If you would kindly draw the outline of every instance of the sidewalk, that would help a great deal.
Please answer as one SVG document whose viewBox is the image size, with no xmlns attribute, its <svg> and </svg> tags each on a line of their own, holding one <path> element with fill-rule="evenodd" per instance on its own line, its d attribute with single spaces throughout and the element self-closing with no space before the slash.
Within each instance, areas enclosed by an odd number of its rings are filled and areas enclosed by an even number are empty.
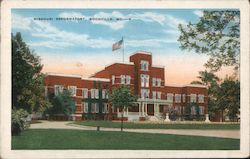
<svg viewBox="0 0 250 159">
<path fill-rule="evenodd" d="M 169 134 L 181 135 L 200 136 L 205 136 L 212 137 L 227 138 L 240 139 L 240 130 L 212 130 L 184 129 L 123 129 L 124 132 L 128 132 L 145 133 L 150 133 Z M 86 130 L 97 130 L 97 128 L 95 127 L 85 126 L 73 124 L 69 124 L 72 122 L 66 121 L 41 121 L 41 123 L 39 123 L 31 124 L 30 128 L 33 129 L 67 129 Z M 120 128 L 105 128 L 101 127 L 99 131 L 120 131 Z"/>
</svg>

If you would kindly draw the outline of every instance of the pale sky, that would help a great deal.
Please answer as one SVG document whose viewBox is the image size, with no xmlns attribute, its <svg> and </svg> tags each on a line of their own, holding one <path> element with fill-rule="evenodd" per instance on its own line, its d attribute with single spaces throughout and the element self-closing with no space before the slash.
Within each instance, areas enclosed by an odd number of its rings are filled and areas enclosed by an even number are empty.
<svg viewBox="0 0 250 159">
<path fill-rule="evenodd" d="M 61 73 L 78 74 L 88 77 L 94 73 L 104 68 L 105 66 L 115 62 L 122 62 L 122 51 L 118 50 L 112 53 L 112 44 L 124 37 L 125 62 L 128 62 L 130 54 L 139 50 L 152 52 L 153 60 L 153 65 L 161 65 L 165 67 L 165 83 L 181 85 L 187 84 L 194 80 L 197 80 L 198 72 L 206 69 L 203 65 L 209 57 L 202 55 L 192 52 L 184 51 L 179 48 L 180 44 L 177 40 L 179 35 L 178 24 L 186 24 L 190 21 L 193 23 L 197 22 L 202 14 L 202 10 L 182 9 L 89 9 L 12 9 L 12 33 L 21 32 L 24 40 L 35 53 L 41 57 L 42 61 L 44 73 L 49 72 Z M 225 68 L 217 74 L 222 78 L 227 74 L 232 74 L 232 68 Z M 81 18 L 81 20 L 60 20 L 55 18 Z M 39 20 L 36 18 L 44 18 L 47 20 Z M 94 20 L 89 18 L 100 18 Z M 122 20 L 118 20 L 115 18 L 122 18 Z"/>
</svg>

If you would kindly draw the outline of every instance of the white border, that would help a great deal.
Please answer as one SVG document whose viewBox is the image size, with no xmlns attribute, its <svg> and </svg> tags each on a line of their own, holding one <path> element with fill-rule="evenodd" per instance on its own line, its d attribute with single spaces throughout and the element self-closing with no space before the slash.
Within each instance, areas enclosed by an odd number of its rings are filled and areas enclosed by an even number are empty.
<svg viewBox="0 0 250 159">
<path fill-rule="evenodd" d="M 106 0 L 96 1 L 49 1 L 45 0 L 41 1 L 38 0 L 34 1 L 12 1 L 4 0 L 1 4 L 1 18 L 5 17 L 1 21 L 1 82 L 1 144 L 0 142 L 1 150 L 1 154 L 0 158 L 49 158 L 126 158 L 202 158 L 206 157 L 207 158 L 215 157 L 220 158 L 228 158 L 249 157 L 249 18 L 249 4 L 247 0 L 219 0 L 221 1 L 213 0 L 173 0 L 166 1 L 162 0 L 156 1 L 127 1 L 123 0 L 111 1 L 104 1 Z M 192 151 L 156 150 L 152 151 L 144 150 L 137 151 L 129 150 L 119 150 L 115 151 L 109 150 L 22 150 L 11 150 L 11 137 L 10 130 L 11 126 L 10 122 L 11 116 L 11 79 L 10 81 L 11 73 L 11 55 L 10 51 L 11 45 L 10 38 L 11 40 L 11 8 L 139 8 L 176 8 L 180 9 L 195 8 L 239 8 L 241 12 L 241 68 L 240 72 L 241 78 L 241 135 L 240 150 L 230 151 Z"/>
</svg>

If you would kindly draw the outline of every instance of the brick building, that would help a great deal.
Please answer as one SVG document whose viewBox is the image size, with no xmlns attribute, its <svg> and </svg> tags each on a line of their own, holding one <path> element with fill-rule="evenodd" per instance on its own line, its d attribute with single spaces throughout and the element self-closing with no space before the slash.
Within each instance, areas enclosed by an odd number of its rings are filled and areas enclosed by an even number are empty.
<svg viewBox="0 0 250 159">
<path fill-rule="evenodd" d="M 78 120 L 84 119 L 84 114 L 102 114 L 103 118 L 110 116 L 112 119 L 121 117 L 121 110 L 115 109 L 108 102 L 108 92 L 112 90 L 113 87 L 118 87 L 122 85 L 130 86 L 132 92 L 139 97 L 137 103 L 136 107 L 126 109 L 124 115 L 129 120 L 137 120 L 141 119 L 158 120 L 162 118 L 166 118 L 165 120 L 168 120 L 168 114 L 170 110 L 174 110 L 177 114 L 183 114 L 184 110 L 188 103 L 197 103 L 199 107 L 199 114 L 206 116 L 206 121 L 208 121 L 207 108 L 207 88 L 202 85 L 193 85 L 175 86 L 165 85 L 165 75 L 164 67 L 160 66 L 156 66 L 152 64 L 152 53 L 142 51 L 138 51 L 130 56 L 130 63 L 114 63 L 106 67 L 88 78 L 84 78 L 79 75 L 70 75 L 64 74 L 48 73 L 45 80 L 46 93 L 50 92 L 56 95 L 64 89 L 70 89 L 73 97 L 76 103 L 76 111 L 74 115 L 75 119 Z M 191 106 L 191 114 L 196 114 L 196 108 Z"/>
</svg>

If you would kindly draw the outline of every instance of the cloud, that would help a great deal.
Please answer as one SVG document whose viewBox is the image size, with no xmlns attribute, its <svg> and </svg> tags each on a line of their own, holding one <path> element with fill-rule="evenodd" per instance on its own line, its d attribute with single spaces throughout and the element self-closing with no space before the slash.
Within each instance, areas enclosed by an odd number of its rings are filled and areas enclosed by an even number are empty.
<svg viewBox="0 0 250 159">
<path fill-rule="evenodd" d="M 203 11 L 199 10 L 195 10 L 194 12 L 193 10 L 193 14 L 194 14 L 199 17 L 202 17 L 203 15 Z"/>
<path fill-rule="evenodd" d="M 23 17 L 17 14 L 13 13 L 12 14 L 11 18 L 12 28 L 13 28 L 25 30 L 30 30 L 31 28 L 30 29 L 31 25 L 31 22 L 32 18 L 28 17 Z"/>
<path fill-rule="evenodd" d="M 86 16 L 79 12 L 63 12 L 59 14 L 59 17 L 67 18 L 71 18 L 78 17 L 78 18 L 83 17 L 87 19 L 92 18 L 119 18 L 136 20 L 153 23 L 154 22 L 159 24 L 162 26 L 168 26 L 172 28 L 177 29 L 178 25 L 181 24 L 186 24 L 188 23 L 184 20 L 173 16 L 168 14 L 163 14 L 152 12 L 139 13 L 127 14 L 125 15 L 118 11 L 114 11 L 110 13 L 104 12 L 99 12 L 91 16 Z M 129 21 L 130 20 L 110 20 L 112 21 L 106 20 L 91 20 L 93 21 L 89 21 L 94 24 L 103 25 L 109 27 L 110 29 L 117 30 L 124 28 L 125 26 Z"/>
</svg>

